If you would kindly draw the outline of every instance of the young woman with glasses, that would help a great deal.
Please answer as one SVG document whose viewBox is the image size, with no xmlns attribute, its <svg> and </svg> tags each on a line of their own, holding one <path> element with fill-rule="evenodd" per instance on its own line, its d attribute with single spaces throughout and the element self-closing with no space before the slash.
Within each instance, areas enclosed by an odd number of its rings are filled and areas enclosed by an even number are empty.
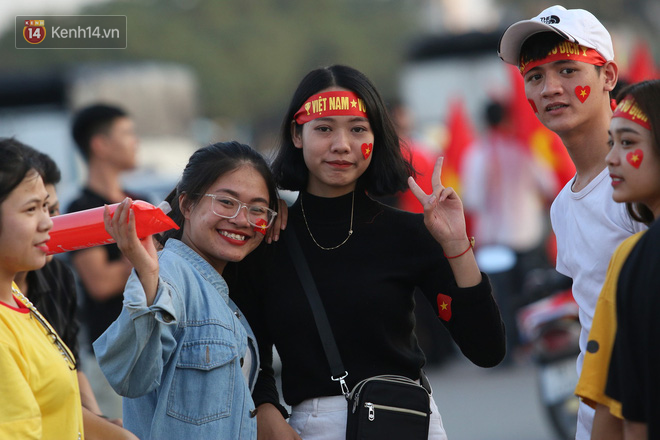
<svg viewBox="0 0 660 440">
<path fill-rule="evenodd" d="M 419 381 L 425 358 L 414 333 L 414 290 L 420 287 L 431 305 L 463 352 L 475 364 L 486 367 L 497 365 L 504 357 L 504 328 L 487 279 L 478 269 L 467 234 L 461 201 L 452 189 L 441 186 L 440 161 L 433 175 L 433 194 L 425 194 L 410 177 L 414 170 L 402 156 L 399 139 L 378 91 L 363 74 L 349 67 L 336 65 L 311 71 L 298 85 L 283 122 L 278 154 L 272 167 L 280 188 L 301 192 L 288 212 L 288 227 L 282 234 L 295 232 L 314 278 L 348 376 L 346 380 L 349 389 L 370 375 L 397 374 Z M 253 396 L 258 407 L 260 437 L 278 439 L 344 439 L 347 405 L 338 382 L 333 381 L 310 307 L 284 239 L 263 247 L 228 272 L 232 295 L 249 317 L 261 348 L 262 372 Z M 424 207 L 424 215 L 399 211 L 372 200 L 371 196 L 394 194 L 410 186 Z M 276 347 L 282 362 L 282 388 L 285 401 L 294 408 L 288 426 L 282 414 L 272 368 L 272 344 Z M 438 409 L 432 401 L 430 435 L 431 439 L 446 439 Z"/>
<path fill-rule="evenodd" d="M 100 365 L 110 384 L 123 397 L 123 425 L 143 440 L 169 438 L 194 439 L 256 439 L 256 412 L 250 393 L 259 371 L 259 360 L 254 336 L 245 318 L 230 298 L 222 273 L 227 263 L 240 261 L 260 244 L 276 216 L 277 199 L 276 186 L 267 164 L 260 154 L 246 145 L 230 142 L 216 144 L 200 149 L 192 155 L 180 181 L 167 199 L 173 209 L 170 215 L 181 228 L 164 233 L 161 241 L 165 248 L 157 255 L 151 236 L 141 241 L 137 237 L 130 199 L 123 201 L 112 216 L 105 214 L 106 229 L 135 268 L 125 287 L 123 309 L 119 317 L 93 345 Z"/>
<path fill-rule="evenodd" d="M 81 439 L 83 435 L 82 412 L 75 358 L 50 324 L 21 292 L 13 280 L 17 273 L 39 269 L 45 265 L 49 232 L 53 225 L 49 215 L 48 193 L 38 170 L 39 163 L 34 150 L 12 139 L 0 139 L 0 377 L 0 399 L 3 403 L 0 412 L 0 438 Z"/>
</svg>

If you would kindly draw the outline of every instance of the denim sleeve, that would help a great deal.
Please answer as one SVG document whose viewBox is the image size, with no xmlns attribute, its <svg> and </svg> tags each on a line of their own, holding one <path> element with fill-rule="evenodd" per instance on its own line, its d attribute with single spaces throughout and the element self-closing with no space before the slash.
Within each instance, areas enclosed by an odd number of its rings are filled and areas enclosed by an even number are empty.
<svg viewBox="0 0 660 440">
<path fill-rule="evenodd" d="M 159 277 L 158 289 L 154 302 L 151 306 L 147 306 L 145 293 L 134 270 L 125 286 L 123 306 L 121 314 L 105 332 L 93 343 L 94 351 L 102 371 L 113 389 L 120 395 L 133 398 L 147 394 L 159 386 L 164 366 L 176 348 L 175 334 L 184 308 L 180 298 L 173 286 Z"/>
</svg>

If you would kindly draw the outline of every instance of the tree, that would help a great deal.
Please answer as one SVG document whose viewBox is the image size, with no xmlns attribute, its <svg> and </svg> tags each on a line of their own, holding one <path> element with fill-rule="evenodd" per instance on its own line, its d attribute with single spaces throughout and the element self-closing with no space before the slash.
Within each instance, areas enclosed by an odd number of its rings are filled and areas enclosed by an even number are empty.
<svg viewBox="0 0 660 440">
<path fill-rule="evenodd" d="M 311 2 L 292 0 L 228 1 L 200 0 L 152 0 L 154 1 L 113 2 L 85 8 L 80 14 L 126 15 L 128 22 L 128 48 L 124 50 L 15 50 L 12 32 L 4 36 L 0 50 L 4 70 L 31 71 L 66 68 L 79 63 L 119 63 L 154 60 L 187 64 L 196 71 L 200 84 L 199 97 L 202 114 L 214 118 L 227 118 L 257 125 L 263 121 L 279 120 L 297 83 L 307 71 L 320 66 L 338 63 L 348 64 L 361 70 L 373 80 L 384 94 L 391 94 L 395 88 L 404 45 L 414 29 L 413 11 L 421 0 L 320 0 Z"/>
</svg>

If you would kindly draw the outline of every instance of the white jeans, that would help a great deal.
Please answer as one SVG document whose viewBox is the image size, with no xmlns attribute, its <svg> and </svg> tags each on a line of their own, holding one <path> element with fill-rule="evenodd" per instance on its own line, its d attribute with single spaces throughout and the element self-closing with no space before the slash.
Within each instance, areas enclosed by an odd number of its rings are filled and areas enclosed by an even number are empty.
<svg viewBox="0 0 660 440">
<path fill-rule="evenodd" d="M 347 407 L 347 402 L 344 396 L 332 396 L 305 400 L 292 408 L 289 423 L 298 434 L 305 440 L 344 440 L 346 431 Z M 431 396 L 430 403 L 431 414 L 428 440 L 448 440 L 444 429 L 439 411 L 433 398 Z"/>
</svg>

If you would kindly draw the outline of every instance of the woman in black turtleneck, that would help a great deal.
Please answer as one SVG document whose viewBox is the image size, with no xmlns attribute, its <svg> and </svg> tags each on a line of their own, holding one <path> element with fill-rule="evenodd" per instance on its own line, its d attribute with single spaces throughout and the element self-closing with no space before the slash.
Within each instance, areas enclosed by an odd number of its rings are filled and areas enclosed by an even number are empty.
<svg viewBox="0 0 660 440">
<path fill-rule="evenodd" d="M 352 68 L 337 65 L 312 71 L 299 83 L 282 126 L 279 152 L 272 167 L 281 188 L 301 192 L 289 210 L 287 233 L 294 229 L 316 282 L 346 370 L 349 388 L 367 377 L 384 374 L 399 374 L 418 380 L 425 359 L 414 334 L 414 288 L 420 288 L 437 314 L 465 356 L 478 366 L 495 367 L 505 354 L 504 329 L 487 277 L 479 271 L 466 232 L 462 203 L 454 191 L 440 184 L 441 159 L 435 168 L 432 195 L 425 194 L 409 176 L 415 172 L 401 154 L 399 141 L 381 98 L 370 80 Z M 333 381 L 308 301 L 284 241 L 261 247 L 227 273 L 231 293 L 253 327 L 259 343 L 262 371 L 253 395 L 258 411 L 259 438 L 280 439 L 344 439 L 347 405 L 338 383 Z M 396 193 L 409 185 L 425 209 L 424 215 L 398 211 L 368 197 Z M 272 345 L 275 344 L 282 362 L 282 388 L 285 401 L 294 408 L 288 425 L 284 419 L 272 367 Z M 429 439 L 447 438 L 434 401 Z"/>
</svg>

